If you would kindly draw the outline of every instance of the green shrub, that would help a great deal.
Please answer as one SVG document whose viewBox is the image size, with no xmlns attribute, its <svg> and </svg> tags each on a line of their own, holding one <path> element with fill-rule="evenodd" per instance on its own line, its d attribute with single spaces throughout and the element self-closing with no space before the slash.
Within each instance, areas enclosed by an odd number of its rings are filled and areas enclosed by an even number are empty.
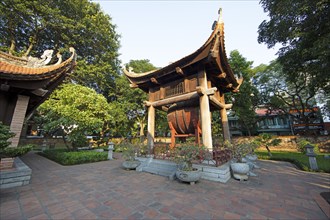
<svg viewBox="0 0 330 220">
<path fill-rule="evenodd" d="M 46 150 L 43 152 L 39 153 L 39 154 L 48 158 L 54 161 L 63 165 L 73 165 L 78 164 L 89 163 L 108 160 L 107 159 L 107 152 L 86 151 L 69 151 L 66 149 L 57 149 L 53 150 Z"/>
<path fill-rule="evenodd" d="M 32 150 L 34 146 L 32 145 L 26 145 L 24 146 L 15 148 L 13 147 L 8 147 L 4 149 L 0 150 L 0 154 L 4 156 L 1 157 L 18 157 L 23 155 L 27 153 Z"/>
<path fill-rule="evenodd" d="M 6 148 L 12 143 L 7 140 L 10 139 L 10 138 L 15 136 L 16 135 L 12 132 L 10 132 L 10 128 L 9 127 L 5 125 L 0 121 L 0 150 L 1 150 Z"/>
<path fill-rule="evenodd" d="M 298 152 L 288 152 L 274 151 L 271 157 L 264 151 L 258 151 L 256 152 L 257 154 L 259 159 L 271 160 L 284 161 L 290 162 L 294 164 L 300 169 L 306 171 L 311 171 L 309 167 L 309 161 L 308 156 L 302 153 Z M 330 173 L 330 165 L 329 160 L 324 158 L 324 155 L 317 155 L 316 158 L 319 170 L 317 171 L 321 172 L 325 172 Z"/>
<path fill-rule="evenodd" d="M 313 149 L 315 153 L 319 153 L 319 149 L 317 145 L 313 144 L 309 141 L 306 139 L 300 139 L 297 144 L 298 150 L 300 152 L 304 154 L 306 154 L 306 150 L 305 146 L 309 144 L 310 145 L 314 147 L 314 149 Z"/>
</svg>

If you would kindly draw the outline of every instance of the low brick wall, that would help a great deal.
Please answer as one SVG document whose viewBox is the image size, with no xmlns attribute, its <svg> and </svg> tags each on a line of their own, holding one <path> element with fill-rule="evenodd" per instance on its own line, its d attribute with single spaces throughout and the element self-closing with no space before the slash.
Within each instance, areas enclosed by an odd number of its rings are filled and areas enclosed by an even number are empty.
<svg viewBox="0 0 330 220">
<path fill-rule="evenodd" d="M 4 171 L 0 171 L 0 189 L 10 188 L 15 187 L 26 185 L 30 183 L 31 176 L 32 174 L 32 170 L 19 159 L 21 158 L 16 157 L 14 163 L 15 169 L 11 170 Z"/>
</svg>

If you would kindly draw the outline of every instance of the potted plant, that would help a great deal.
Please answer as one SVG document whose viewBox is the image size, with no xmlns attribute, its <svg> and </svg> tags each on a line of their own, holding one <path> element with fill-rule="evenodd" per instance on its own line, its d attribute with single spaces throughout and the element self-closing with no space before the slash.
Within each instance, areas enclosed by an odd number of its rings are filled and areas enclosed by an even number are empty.
<svg viewBox="0 0 330 220">
<path fill-rule="evenodd" d="M 12 131 L 11 133 L 9 127 L 4 125 L 0 121 L 0 170 L 7 170 L 13 168 L 14 161 L 15 157 L 21 156 L 27 153 L 31 150 L 32 150 L 32 146 L 31 145 L 27 145 L 22 147 L 12 148 L 14 147 L 9 147 L 11 143 L 12 142 L 8 141 L 10 138 L 15 136 L 15 135 Z"/>
<path fill-rule="evenodd" d="M 230 165 L 230 166 L 234 179 L 240 180 L 247 180 L 250 169 L 249 165 L 247 163 L 243 162 L 243 157 L 248 153 L 249 149 L 249 145 L 246 143 L 232 144 L 226 141 L 225 146 L 225 147 L 231 150 L 232 158 Z"/>
<path fill-rule="evenodd" d="M 178 146 L 174 148 L 174 161 L 178 164 L 178 168 L 176 172 L 176 177 L 180 180 L 184 182 L 188 182 L 191 184 L 193 184 L 200 179 L 201 175 L 201 171 L 195 168 L 193 168 L 193 162 L 198 161 L 202 161 L 206 152 L 206 151 L 205 147 L 196 145 L 197 144 L 190 143 L 186 143 L 188 144 L 183 144 Z"/>
<path fill-rule="evenodd" d="M 126 170 L 130 170 L 135 169 L 142 163 L 134 158 L 138 152 L 138 147 L 127 141 L 125 141 L 120 144 L 120 147 L 122 151 L 122 156 L 125 160 L 122 164 L 122 165 Z"/>
</svg>

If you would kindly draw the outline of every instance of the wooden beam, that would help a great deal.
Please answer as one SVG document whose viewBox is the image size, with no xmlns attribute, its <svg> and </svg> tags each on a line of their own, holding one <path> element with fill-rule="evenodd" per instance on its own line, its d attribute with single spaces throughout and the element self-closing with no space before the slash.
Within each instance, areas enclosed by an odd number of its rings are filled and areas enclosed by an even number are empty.
<svg viewBox="0 0 330 220">
<path fill-rule="evenodd" d="M 144 103 L 144 105 L 148 107 L 152 105 L 152 102 L 146 101 L 142 102 Z"/>
<path fill-rule="evenodd" d="M 179 67 L 176 67 L 175 69 L 176 73 L 177 73 L 182 76 L 184 75 L 184 74 L 183 70 Z"/>
<path fill-rule="evenodd" d="M 232 104 L 224 104 L 219 101 L 215 96 L 211 95 L 210 97 L 209 95 L 210 100 L 212 103 L 213 104 L 220 109 L 230 109 L 232 108 Z"/>
<path fill-rule="evenodd" d="M 237 80 L 237 81 L 239 85 L 236 87 L 235 88 L 233 91 L 235 93 L 239 92 L 239 89 L 241 85 L 243 82 L 243 77 L 241 77 L 241 78 Z"/>
<path fill-rule="evenodd" d="M 161 109 L 166 112 L 167 112 L 169 108 L 168 108 L 164 106 L 162 106 Z"/>
<path fill-rule="evenodd" d="M 217 76 L 215 77 L 222 79 L 226 78 L 226 75 L 228 75 L 224 72 L 221 73 Z"/>
<path fill-rule="evenodd" d="M 38 89 L 31 92 L 32 93 L 35 95 L 43 97 L 44 96 L 47 94 L 48 90 L 45 90 L 41 88 Z"/>
<path fill-rule="evenodd" d="M 153 77 L 150 79 L 152 83 L 159 85 L 160 84 L 156 78 Z"/>
<path fill-rule="evenodd" d="M 155 107 L 162 106 L 178 102 L 191 100 L 192 99 L 197 99 L 199 96 L 198 92 L 196 91 L 177 96 L 168 98 L 162 100 L 151 102 L 146 101 L 143 103 L 147 106 L 153 106 Z"/>
<path fill-rule="evenodd" d="M 217 89 L 216 87 L 209 88 L 211 89 L 206 88 L 206 89 L 202 87 L 198 87 L 196 88 L 199 95 L 211 95 L 216 94 L 214 93 L 218 90 Z"/>
<path fill-rule="evenodd" d="M 234 84 L 230 83 L 225 87 L 228 88 L 232 88 L 234 86 L 232 85 Z"/>
<path fill-rule="evenodd" d="M 138 88 L 138 85 L 134 83 L 131 83 L 130 86 L 130 88 Z"/>
</svg>

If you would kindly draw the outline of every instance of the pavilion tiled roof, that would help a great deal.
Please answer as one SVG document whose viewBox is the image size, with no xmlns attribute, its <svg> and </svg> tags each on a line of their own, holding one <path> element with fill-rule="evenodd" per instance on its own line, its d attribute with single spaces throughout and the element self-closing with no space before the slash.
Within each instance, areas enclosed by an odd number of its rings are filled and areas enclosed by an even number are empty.
<svg viewBox="0 0 330 220">
<path fill-rule="evenodd" d="M 151 88 L 157 86 L 151 81 L 156 79 L 159 84 L 164 84 L 176 80 L 181 77 L 177 72 L 178 68 L 182 70 L 185 76 L 188 76 L 195 73 L 203 68 L 207 73 L 215 85 L 223 92 L 236 92 L 241 82 L 236 79 L 227 59 L 225 47 L 224 34 L 224 24 L 220 15 L 218 22 L 217 20 L 213 26 L 213 31 L 207 41 L 197 50 L 193 53 L 183 58 L 160 69 L 159 69 L 145 73 L 138 73 L 130 72 L 125 69 L 123 71 L 133 86 L 136 86 L 147 92 Z M 225 77 L 220 77 L 220 75 L 225 75 Z"/>
<path fill-rule="evenodd" d="M 59 60 L 56 64 L 33 67 L 29 63 L 28 58 L 17 57 L 0 51 L 0 93 L 4 93 L 8 95 L 13 94 L 19 94 L 29 96 L 30 98 L 29 104 L 27 110 L 27 114 L 31 113 L 35 109 L 43 102 L 60 83 L 64 80 L 67 75 L 73 71 L 76 65 L 76 54 L 74 49 L 70 47 L 71 56 L 62 63 L 60 57 Z"/>
<path fill-rule="evenodd" d="M 28 67 L 26 59 L 21 58 L 10 55 L 0 51 L 0 79 L 10 79 L 31 80 L 49 78 L 60 73 L 64 69 L 71 69 L 75 64 L 75 58 L 76 54 L 73 48 L 71 50 L 72 54 L 70 58 L 63 62 L 58 64 L 40 67 Z"/>
</svg>

